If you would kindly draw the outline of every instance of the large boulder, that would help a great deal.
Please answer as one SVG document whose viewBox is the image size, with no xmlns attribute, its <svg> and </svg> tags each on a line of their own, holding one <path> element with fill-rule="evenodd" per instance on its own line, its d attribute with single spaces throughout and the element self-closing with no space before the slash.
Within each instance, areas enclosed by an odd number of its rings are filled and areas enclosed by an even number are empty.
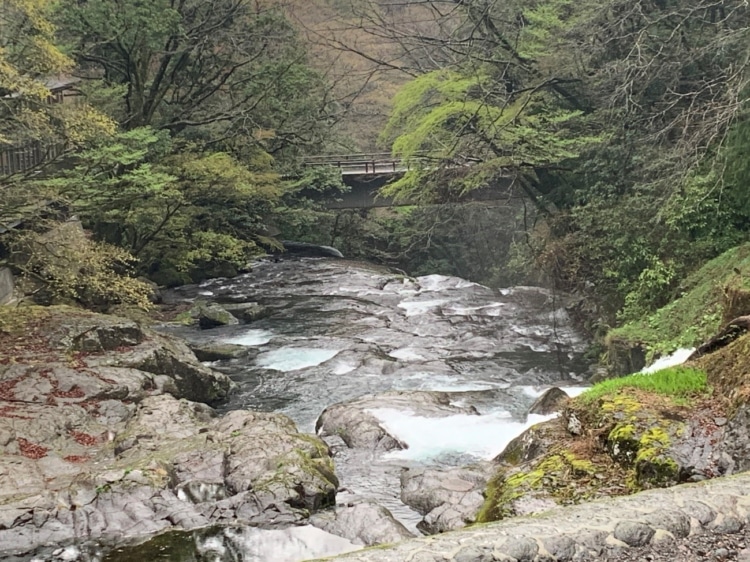
<svg viewBox="0 0 750 562">
<path fill-rule="evenodd" d="M 266 307 L 263 306 L 256 302 L 244 302 L 240 303 L 234 303 L 222 304 L 223 308 L 244 323 L 251 323 L 266 317 L 270 315 L 271 311 Z"/>
<path fill-rule="evenodd" d="M 116 354 L 95 355 L 87 358 L 87 364 L 93 367 L 114 367 L 134 369 L 153 374 L 154 381 L 159 389 L 176 397 L 211 404 L 218 403 L 226 399 L 235 388 L 235 384 L 225 375 L 202 365 L 184 341 L 170 336 L 151 332 L 144 342 L 136 346 L 122 349 Z"/>
<path fill-rule="evenodd" d="M 249 354 L 250 350 L 247 346 L 217 342 L 204 342 L 198 343 L 188 342 L 188 346 L 199 361 L 209 361 L 228 360 L 243 357 Z"/>
<path fill-rule="evenodd" d="M 529 410 L 529 414 L 544 415 L 549 415 L 561 411 L 564 401 L 569 398 L 566 392 L 557 387 L 552 387 L 547 390 L 534 402 Z"/>
<path fill-rule="evenodd" d="M 356 544 L 371 546 L 402 541 L 414 537 L 387 509 L 370 501 L 360 501 L 338 506 L 334 509 L 321 512 L 310 518 L 311 524 L 327 532 L 347 539 Z"/>
<path fill-rule="evenodd" d="M 221 326 L 230 325 L 235 325 L 239 324 L 239 320 L 224 308 L 218 304 L 212 303 L 200 303 L 195 306 L 191 312 L 191 316 L 197 320 L 198 324 L 201 329 L 209 329 Z"/>
<path fill-rule="evenodd" d="M 325 409 L 316 422 L 316 432 L 322 436 L 339 436 L 349 448 L 364 448 L 385 451 L 409 448 L 407 443 L 400 440 L 386 429 L 384 422 L 378 416 L 378 412 L 395 410 L 422 417 L 442 417 L 461 414 L 479 415 L 473 407 L 457 406 L 451 403 L 449 394 L 442 392 L 412 391 L 393 391 L 376 395 L 369 395 L 330 406 Z"/>
<path fill-rule="evenodd" d="M 632 493 L 645 489 L 670 486 L 687 481 L 699 481 L 729 471 L 730 460 L 721 447 L 726 419 L 717 418 L 716 403 L 696 401 L 690 408 L 669 396 L 645 393 L 636 389 L 624 388 L 593 400 L 581 397 L 568 401 L 561 417 L 534 426 L 509 443 L 505 450 L 493 460 L 498 467 L 485 492 L 486 500 L 476 519 L 483 522 L 545 511 L 555 506 Z"/>
<path fill-rule="evenodd" d="M 418 527 L 425 534 L 434 534 L 461 528 L 476 521 L 476 516 L 484 502 L 484 489 L 492 473 L 492 466 L 488 464 L 469 467 L 442 469 L 419 468 L 403 469 L 401 476 L 401 500 L 424 516 Z"/>
</svg>

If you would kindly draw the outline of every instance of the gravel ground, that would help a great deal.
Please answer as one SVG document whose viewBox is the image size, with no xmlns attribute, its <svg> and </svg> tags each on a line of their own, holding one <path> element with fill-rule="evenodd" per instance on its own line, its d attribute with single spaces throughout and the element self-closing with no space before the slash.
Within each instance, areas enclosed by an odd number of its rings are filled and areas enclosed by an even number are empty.
<svg viewBox="0 0 750 562">
<path fill-rule="evenodd" d="M 675 541 L 637 548 L 619 548 L 606 551 L 598 560 L 605 562 L 690 562 L 699 561 L 722 562 L 750 562 L 750 526 L 746 526 L 742 531 L 734 534 L 718 534 L 711 532 L 695 535 Z"/>
</svg>

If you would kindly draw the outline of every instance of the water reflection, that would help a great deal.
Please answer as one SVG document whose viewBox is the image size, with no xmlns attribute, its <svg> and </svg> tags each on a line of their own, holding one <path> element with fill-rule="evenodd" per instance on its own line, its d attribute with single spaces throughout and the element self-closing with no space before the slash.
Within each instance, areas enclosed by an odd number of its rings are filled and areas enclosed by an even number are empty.
<svg viewBox="0 0 750 562">
<path fill-rule="evenodd" d="M 229 528 L 214 528 L 191 532 L 173 532 L 164 534 L 137 546 L 115 549 L 102 558 L 100 562 L 141 562 L 158 561 L 183 562 L 296 562 L 349 552 L 362 548 L 347 540 L 330 534 L 313 527 L 305 526 L 285 529 Z"/>
</svg>

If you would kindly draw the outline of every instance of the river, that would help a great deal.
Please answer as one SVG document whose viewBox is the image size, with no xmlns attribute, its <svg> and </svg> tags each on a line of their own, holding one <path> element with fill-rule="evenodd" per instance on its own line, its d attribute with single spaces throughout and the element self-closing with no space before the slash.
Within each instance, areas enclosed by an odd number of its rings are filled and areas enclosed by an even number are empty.
<svg viewBox="0 0 750 562">
<path fill-rule="evenodd" d="M 176 289 L 167 297 L 175 302 L 202 299 L 219 303 L 258 302 L 270 311 L 266 317 L 251 324 L 207 329 L 164 327 L 169 331 L 196 343 L 218 342 L 245 345 L 252 351 L 246 358 L 210 363 L 213 368 L 229 374 L 241 389 L 222 409 L 252 409 L 280 412 L 292 418 L 303 432 L 314 432 L 317 418 L 327 406 L 369 394 L 380 394 L 391 390 L 448 391 L 452 403 L 473 406 L 481 415 L 456 414 L 438 418 L 424 418 L 406 409 L 384 408 L 374 412 L 390 432 L 409 445 L 406 449 L 384 453 L 346 448 L 339 439 L 329 439 L 342 489 L 336 501 L 365 497 L 386 507 L 412 532 L 421 516 L 399 501 L 399 474 L 402 467 L 463 465 L 492 458 L 537 418 L 527 415 L 530 404 L 550 386 L 560 386 L 575 394 L 585 381 L 590 369 L 582 355 L 587 342 L 575 331 L 560 297 L 543 288 L 523 287 L 495 290 L 458 278 L 438 275 L 410 278 L 374 265 L 343 260 L 305 258 L 258 262 L 249 274 Z M 242 553 L 212 555 L 207 559 L 264 562 L 292 562 L 356 547 L 302 528 L 283 531 L 241 530 L 248 536 Z M 161 549 L 173 559 L 192 560 L 194 555 L 177 554 L 171 542 Z M 193 541 L 205 551 L 211 537 Z M 126 557 L 111 560 L 137 559 L 135 551 Z"/>
</svg>

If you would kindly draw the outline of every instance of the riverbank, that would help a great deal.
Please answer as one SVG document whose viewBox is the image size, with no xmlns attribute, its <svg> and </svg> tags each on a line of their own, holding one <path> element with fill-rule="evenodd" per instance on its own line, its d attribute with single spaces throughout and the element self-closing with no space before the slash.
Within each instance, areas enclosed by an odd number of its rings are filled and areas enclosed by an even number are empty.
<svg viewBox="0 0 750 562">
<path fill-rule="evenodd" d="M 124 542 L 142 539 L 173 529 L 191 530 L 224 523 L 264 526 L 297 523 L 316 511 L 333 504 L 338 484 L 327 445 L 314 436 L 299 433 L 291 420 L 280 414 L 236 410 L 221 417 L 211 406 L 226 401 L 236 386 L 227 376 L 203 366 L 181 340 L 154 332 L 128 320 L 65 307 L 20 307 L 0 308 L 0 446 L 0 558 L 20 560 L 48 556 L 58 547 L 78 548 L 86 543 L 105 549 Z"/>
<path fill-rule="evenodd" d="M 333 558 L 338 562 L 460 562 L 514 560 L 518 562 L 547 559 L 561 562 L 658 560 L 738 560 L 747 543 L 728 541 L 725 536 L 745 532 L 750 519 L 750 475 L 744 474 L 695 484 L 644 492 L 631 496 L 556 509 L 531 517 L 515 518 L 376 549 L 356 552 Z M 656 558 L 657 553 L 672 552 L 672 558 Z M 730 557 L 727 544 L 737 544 L 734 555 Z M 715 556 L 717 550 L 726 548 Z"/>
<path fill-rule="evenodd" d="M 259 560 L 275 560 L 274 551 L 293 561 L 406 539 L 419 531 L 436 533 L 502 517 L 540 514 L 556 504 L 576 503 L 743 470 L 743 409 L 728 409 L 741 382 L 712 369 L 709 355 L 700 382 L 661 398 L 651 397 L 645 388 L 612 389 L 587 406 L 583 397 L 560 405 L 563 416 L 526 431 L 506 449 L 506 444 L 551 410 L 528 416 L 530 405 L 554 385 L 577 393 L 590 372 L 581 358 L 585 345 L 574 329 L 558 296 L 531 286 L 495 291 L 460 279 L 441 276 L 409 278 L 358 262 L 307 260 L 260 263 L 252 274 L 179 288 L 165 294 L 168 309 L 186 323 L 161 325 L 158 333 L 127 320 L 64 307 L 3 308 L 0 370 L 5 469 L 0 475 L 4 522 L 0 543 L 26 560 L 52 543 L 78 548 L 81 556 L 127 543 L 111 560 L 131 562 L 160 551 L 182 561 L 205 549 L 247 553 L 248 544 L 266 544 Z M 725 366 L 744 352 L 744 338 L 713 355 Z M 159 537 L 136 547 L 131 544 L 155 535 Z M 189 348 L 209 363 L 200 364 Z"/>
</svg>

